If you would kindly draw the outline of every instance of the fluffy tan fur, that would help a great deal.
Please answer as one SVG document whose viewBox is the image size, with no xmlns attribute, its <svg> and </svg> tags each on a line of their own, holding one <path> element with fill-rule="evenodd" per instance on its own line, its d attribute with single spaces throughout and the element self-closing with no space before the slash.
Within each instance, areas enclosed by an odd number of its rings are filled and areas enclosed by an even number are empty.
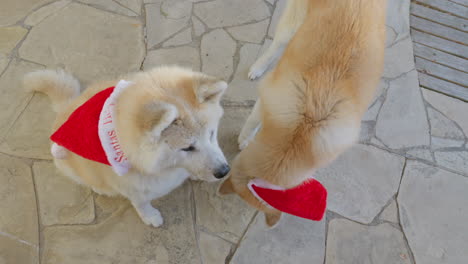
<svg viewBox="0 0 468 264">
<path fill-rule="evenodd" d="M 328 164 L 358 140 L 360 121 L 372 98 L 382 72 L 383 64 L 385 36 L 385 0 L 290 0 L 279 23 L 274 40 L 270 48 L 252 67 L 249 75 L 254 78 L 262 73 L 285 46 L 284 52 L 277 65 L 260 84 L 259 100 L 244 127 L 239 138 L 241 146 L 248 145 L 234 160 L 230 176 L 220 187 L 220 193 L 225 194 L 235 192 L 249 204 L 266 213 L 267 224 L 273 226 L 280 218 L 281 213 L 277 210 L 266 207 L 253 196 L 246 186 L 252 178 L 261 178 L 273 184 L 288 188 L 294 187 L 312 175 L 313 171 Z M 255 136 L 255 129 L 261 122 L 261 128 Z"/>
</svg>

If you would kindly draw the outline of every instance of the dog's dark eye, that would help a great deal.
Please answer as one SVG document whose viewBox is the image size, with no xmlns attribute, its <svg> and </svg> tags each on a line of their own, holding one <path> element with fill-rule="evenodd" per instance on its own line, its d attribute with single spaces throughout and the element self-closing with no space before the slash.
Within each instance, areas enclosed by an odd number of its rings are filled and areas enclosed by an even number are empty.
<svg viewBox="0 0 468 264">
<path fill-rule="evenodd" d="M 210 132 L 210 141 L 213 141 L 214 137 L 214 130 Z"/>
<path fill-rule="evenodd" d="M 192 145 L 186 148 L 180 149 L 183 151 L 190 152 L 195 150 L 195 147 Z"/>
</svg>

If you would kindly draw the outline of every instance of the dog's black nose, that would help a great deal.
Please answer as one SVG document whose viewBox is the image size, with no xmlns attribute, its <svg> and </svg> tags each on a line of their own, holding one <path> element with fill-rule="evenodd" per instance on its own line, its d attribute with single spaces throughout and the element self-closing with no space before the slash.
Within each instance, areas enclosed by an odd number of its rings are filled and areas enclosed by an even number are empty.
<svg viewBox="0 0 468 264">
<path fill-rule="evenodd" d="M 229 165 L 225 164 L 222 165 L 222 166 L 217 169 L 214 173 L 214 177 L 218 179 L 220 179 L 224 177 L 229 173 L 230 169 Z"/>
</svg>

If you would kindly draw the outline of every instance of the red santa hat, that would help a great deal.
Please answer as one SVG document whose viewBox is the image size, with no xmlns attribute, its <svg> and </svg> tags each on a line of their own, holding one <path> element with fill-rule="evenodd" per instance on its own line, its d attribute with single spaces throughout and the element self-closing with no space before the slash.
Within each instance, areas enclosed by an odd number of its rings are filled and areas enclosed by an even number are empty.
<svg viewBox="0 0 468 264">
<path fill-rule="evenodd" d="M 52 146 L 52 153 L 54 157 L 59 159 L 64 158 L 64 148 L 84 158 L 111 166 L 118 175 L 124 175 L 130 169 L 130 165 L 121 148 L 115 128 L 115 115 L 114 111 L 116 99 L 123 90 L 132 83 L 122 80 L 114 87 L 110 87 L 101 91 L 96 94 L 83 104 L 76 109 L 62 125 L 50 138 L 54 143 Z"/>
<path fill-rule="evenodd" d="M 289 189 L 285 189 L 279 186 L 274 185 L 260 179 L 255 179 L 248 182 L 248 187 L 253 194 L 261 201 L 265 204 L 278 210 L 292 215 L 316 221 L 320 221 L 323 217 L 326 210 L 327 191 L 323 185 L 318 181 L 314 179 L 310 179 L 295 187 Z"/>
</svg>

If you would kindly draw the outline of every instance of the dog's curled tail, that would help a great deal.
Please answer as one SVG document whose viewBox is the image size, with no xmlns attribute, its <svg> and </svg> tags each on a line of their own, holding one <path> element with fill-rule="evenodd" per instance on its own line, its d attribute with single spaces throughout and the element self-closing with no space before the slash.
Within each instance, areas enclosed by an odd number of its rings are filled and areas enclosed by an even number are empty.
<svg viewBox="0 0 468 264">
<path fill-rule="evenodd" d="M 61 111 L 71 100 L 80 94 L 80 82 L 70 74 L 60 69 L 58 70 L 42 70 L 36 71 L 26 74 L 23 80 L 23 85 L 27 90 L 41 92 L 49 96 L 51 100 L 54 111 L 57 112 Z"/>
</svg>

